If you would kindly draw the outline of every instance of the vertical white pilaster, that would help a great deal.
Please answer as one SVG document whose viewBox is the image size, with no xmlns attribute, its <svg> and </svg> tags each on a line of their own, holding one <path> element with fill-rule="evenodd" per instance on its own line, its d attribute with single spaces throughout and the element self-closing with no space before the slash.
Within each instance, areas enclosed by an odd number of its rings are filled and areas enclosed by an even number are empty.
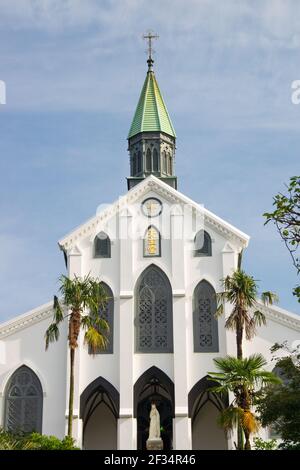
<svg viewBox="0 0 300 470">
<path fill-rule="evenodd" d="M 137 450 L 137 420 L 130 415 L 128 416 L 123 416 L 118 419 L 118 426 L 117 447 L 120 450 Z"/>
<path fill-rule="evenodd" d="M 174 449 L 179 450 L 186 450 L 191 449 L 192 442 L 191 435 L 191 421 L 188 417 L 188 364 L 187 341 L 187 325 L 186 310 L 185 287 L 185 257 L 183 235 L 183 225 L 184 219 L 182 214 L 173 214 L 171 217 L 171 248 L 172 270 L 173 304 L 173 328 L 174 350 L 174 373 L 175 395 L 175 418 L 173 422 L 173 437 Z"/>
<path fill-rule="evenodd" d="M 118 422 L 118 449 L 136 449 L 136 440 L 137 428 L 136 421 L 133 417 L 133 368 L 134 346 L 134 314 L 133 291 L 133 281 L 132 277 L 133 267 L 132 238 L 132 216 L 127 210 L 120 214 L 119 221 L 120 243 L 120 312 L 119 316 L 120 328 L 120 360 L 119 364 L 120 370 L 119 374 L 120 378 L 120 414 Z"/>
</svg>

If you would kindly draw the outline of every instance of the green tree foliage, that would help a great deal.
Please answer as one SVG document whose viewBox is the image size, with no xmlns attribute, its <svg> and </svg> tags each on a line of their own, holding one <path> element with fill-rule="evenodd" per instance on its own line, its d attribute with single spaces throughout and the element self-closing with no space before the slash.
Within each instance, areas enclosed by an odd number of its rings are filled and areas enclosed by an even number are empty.
<svg viewBox="0 0 300 470">
<path fill-rule="evenodd" d="M 256 332 L 256 327 L 267 324 L 264 314 L 260 309 L 261 305 L 257 302 L 258 296 L 258 287 L 257 282 L 253 277 L 246 274 L 243 270 L 238 269 L 231 275 L 222 280 L 223 288 L 223 292 L 217 294 L 218 307 L 217 311 L 217 315 L 221 315 L 224 310 L 224 302 L 229 302 L 232 306 L 232 311 L 226 320 L 225 327 L 236 332 L 237 357 L 241 359 L 243 355 L 242 345 L 244 332 L 248 340 L 252 339 Z M 265 305 L 271 304 L 277 301 L 277 296 L 273 293 L 268 291 L 261 294 L 261 302 Z"/>
<path fill-rule="evenodd" d="M 42 435 L 38 433 L 24 434 L 26 435 L 18 434 L 14 434 L 0 429 L 0 450 L 79 450 L 79 448 L 75 446 L 73 439 L 68 436 L 61 440 L 54 436 Z"/>
<path fill-rule="evenodd" d="M 45 333 L 46 349 L 48 348 L 50 343 L 59 340 L 59 326 L 64 320 L 68 320 L 68 342 L 70 354 L 69 400 L 68 431 L 68 436 L 72 437 L 73 412 L 74 394 L 74 375 L 75 353 L 78 346 L 78 340 L 81 329 L 85 330 L 84 340 L 95 354 L 97 350 L 106 348 L 107 344 L 107 334 L 109 327 L 106 321 L 101 317 L 100 312 L 105 308 L 108 299 L 104 289 L 100 282 L 90 277 L 89 275 L 82 278 L 76 276 L 72 279 L 63 275 L 60 279 L 60 290 L 61 297 L 60 301 L 56 295 L 54 298 L 54 316 L 53 321 Z"/>
<path fill-rule="evenodd" d="M 300 449 L 300 352 L 299 347 L 293 350 L 289 350 L 286 343 L 273 345 L 272 352 L 284 351 L 284 355 L 276 359 L 276 369 L 282 379 L 282 383 L 274 385 L 268 387 L 265 395 L 259 400 L 257 408 L 263 426 L 271 426 L 280 436 L 283 442 L 278 447 L 285 449 Z"/>
<path fill-rule="evenodd" d="M 278 193 L 273 199 L 274 211 L 263 214 L 266 219 L 265 224 L 272 222 L 274 223 L 291 256 L 293 264 L 297 271 L 298 276 L 300 272 L 299 245 L 300 247 L 300 176 L 295 176 L 290 179 L 289 185 L 286 186 L 287 189 L 286 194 Z M 299 285 L 294 288 L 293 293 L 298 299 L 300 303 L 300 287 Z"/>
<path fill-rule="evenodd" d="M 227 394 L 232 393 L 234 397 L 233 401 L 226 409 L 221 412 L 219 420 L 219 424 L 224 428 L 225 432 L 230 432 L 235 428 L 241 427 L 243 431 L 245 438 L 244 450 L 251 450 L 250 436 L 258 430 L 259 426 L 259 422 L 252 409 L 258 396 L 263 393 L 263 389 L 266 385 L 281 382 L 272 372 L 262 370 L 267 363 L 261 354 L 255 354 L 247 358 L 241 359 L 230 356 L 214 359 L 214 362 L 219 372 L 209 372 L 209 377 L 218 384 L 209 390 L 222 394 Z"/>
<path fill-rule="evenodd" d="M 276 450 L 277 448 L 277 441 L 276 439 L 266 440 L 266 441 L 258 437 L 254 437 L 253 441 L 254 445 L 254 450 Z"/>
</svg>

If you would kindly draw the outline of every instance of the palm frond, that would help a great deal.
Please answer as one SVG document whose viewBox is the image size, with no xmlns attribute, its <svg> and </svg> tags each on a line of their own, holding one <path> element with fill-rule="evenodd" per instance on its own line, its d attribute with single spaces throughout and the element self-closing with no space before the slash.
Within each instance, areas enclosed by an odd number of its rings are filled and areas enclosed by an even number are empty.
<svg viewBox="0 0 300 470">
<path fill-rule="evenodd" d="M 255 433 L 259 430 L 260 424 L 259 426 L 259 422 L 253 413 L 249 410 L 245 410 L 244 412 L 243 410 L 242 420 L 241 422 L 243 429 L 247 430 L 249 434 L 251 434 Z"/>
<path fill-rule="evenodd" d="M 102 332 L 108 334 L 110 330 L 109 324 L 108 323 L 105 319 L 100 317 L 98 313 L 98 315 L 92 314 L 88 315 L 85 315 L 81 317 L 81 326 L 85 329 L 92 327 L 96 328 L 99 332 Z"/>
<path fill-rule="evenodd" d="M 266 366 L 267 362 L 263 356 L 259 353 L 256 353 L 251 355 L 247 358 L 245 358 L 241 361 L 243 361 L 245 369 L 249 371 L 257 371 L 261 369 L 262 367 Z"/>
<path fill-rule="evenodd" d="M 266 305 L 271 305 L 278 302 L 279 300 L 279 299 L 278 295 L 270 291 L 266 291 L 261 294 L 261 299 L 265 306 Z"/>
<path fill-rule="evenodd" d="M 59 329 L 57 325 L 57 323 L 52 323 L 47 329 L 45 334 L 46 350 L 48 349 L 50 343 L 58 340 L 59 338 Z"/>
<path fill-rule="evenodd" d="M 238 321 L 238 317 L 235 308 L 226 320 L 225 324 L 225 328 L 228 329 L 235 331 L 237 327 Z"/>
<path fill-rule="evenodd" d="M 253 314 L 253 321 L 255 325 L 256 326 L 260 326 L 258 327 L 264 326 L 267 324 L 266 317 L 263 312 L 259 311 L 261 310 L 256 310 Z"/>
<path fill-rule="evenodd" d="M 232 405 L 227 408 L 221 412 L 218 418 L 218 424 L 224 429 L 227 434 L 230 434 L 233 430 L 235 428 L 242 422 L 243 416 L 243 411 L 240 407 L 232 406 Z"/>
<path fill-rule="evenodd" d="M 63 309 L 60 303 L 58 298 L 55 294 L 54 299 L 53 305 L 54 313 L 54 317 L 53 319 L 56 324 L 58 324 L 63 321 L 64 317 Z"/>
<path fill-rule="evenodd" d="M 226 356 L 223 358 L 224 357 L 216 358 L 215 357 L 214 362 L 218 370 L 219 370 L 223 373 L 229 373 L 233 371 L 231 370 L 236 370 L 240 363 L 240 359 L 237 358 L 233 356 Z"/>
<path fill-rule="evenodd" d="M 272 372 L 267 371 L 263 370 L 264 371 L 257 371 L 254 376 L 254 380 L 258 383 L 264 385 L 274 384 L 274 385 L 283 383 L 282 382 L 282 380 L 276 375 Z"/>
<path fill-rule="evenodd" d="M 85 343 L 90 347 L 93 354 L 100 350 L 106 349 L 108 343 L 108 339 L 95 328 L 92 326 L 90 326 L 85 333 L 84 340 Z"/>
<path fill-rule="evenodd" d="M 223 301 L 218 301 L 217 306 L 216 312 L 215 313 L 215 317 L 217 318 L 221 316 L 224 312 L 224 305 Z M 219 295 L 218 293 L 217 295 Z"/>
</svg>

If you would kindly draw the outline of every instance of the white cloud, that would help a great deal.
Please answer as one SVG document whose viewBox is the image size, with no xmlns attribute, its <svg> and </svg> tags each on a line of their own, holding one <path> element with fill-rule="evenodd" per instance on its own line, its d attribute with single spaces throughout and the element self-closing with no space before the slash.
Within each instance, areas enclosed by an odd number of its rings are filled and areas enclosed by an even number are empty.
<svg viewBox="0 0 300 470">
<path fill-rule="evenodd" d="M 90 0 L 1 0 L 0 5 L 2 27 L 47 29 L 55 32 L 88 27 L 92 25 L 105 29 L 105 36 L 118 38 L 136 31 L 138 27 L 144 28 L 150 21 L 170 33 L 170 41 L 176 44 L 176 37 L 180 37 L 184 33 L 188 42 L 196 31 L 203 34 L 211 33 L 215 38 L 225 39 L 225 44 L 229 45 L 234 40 L 238 39 L 241 45 L 251 43 L 263 42 L 262 38 L 268 36 L 286 41 L 290 45 L 291 38 L 300 32 L 299 16 L 300 4 L 294 0 L 227 0 L 220 5 L 220 0 L 151 0 Z M 257 29 L 262 31 L 262 37 L 255 35 L 250 34 Z"/>
<path fill-rule="evenodd" d="M 158 77 L 169 107 L 177 113 L 199 114 L 200 108 L 207 123 L 212 125 L 222 121 L 230 127 L 259 125 L 294 128 L 299 125 L 290 104 L 290 83 L 298 77 L 297 61 L 300 44 L 300 3 L 291 0 L 226 0 L 220 9 L 220 0 L 81 0 L 0 0 L 0 52 L 3 77 L 7 84 L 8 102 L 6 109 L 71 110 L 94 110 L 106 112 L 117 108 L 119 113 L 132 113 L 142 83 L 145 66 L 141 35 L 149 26 L 160 34 L 160 42 L 156 45 Z M 282 123 L 282 115 L 287 119 Z"/>
</svg>

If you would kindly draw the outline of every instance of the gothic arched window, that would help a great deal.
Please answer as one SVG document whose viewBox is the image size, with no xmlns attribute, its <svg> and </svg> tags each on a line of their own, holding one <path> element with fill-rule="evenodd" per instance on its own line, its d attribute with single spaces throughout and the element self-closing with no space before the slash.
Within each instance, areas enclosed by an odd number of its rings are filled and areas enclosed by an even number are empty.
<svg viewBox="0 0 300 470">
<path fill-rule="evenodd" d="M 137 157 L 136 153 L 134 153 L 132 163 L 132 175 L 134 176 L 137 172 Z"/>
<path fill-rule="evenodd" d="M 172 157 L 173 156 L 169 155 L 169 173 L 171 176 L 173 172 L 172 163 Z"/>
<path fill-rule="evenodd" d="M 139 150 L 137 157 L 137 173 L 141 173 L 142 169 L 142 156 L 140 151 Z"/>
<path fill-rule="evenodd" d="M 161 239 L 159 230 L 155 227 L 155 226 L 151 225 L 147 228 L 144 238 L 143 243 L 143 253 L 144 257 L 160 257 L 161 255 Z"/>
<path fill-rule="evenodd" d="M 160 269 L 151 264 L 141 275 L 136 287 L 136 348 L 137 352 L 146 353 L 168 353 L 173 352 L 173 330 L 172 307 L 172 291 L 170 283 L 166 275 Z"/>
<path fill-rule="evenodd" d="M 151 172 L 152 168 L 151 159 L 151 151 L 148 147 L 146 154 L 146 170 L 147 172 Z"/>
<path fill-rule="evenodd" d="M 166 153 L 164 150 L 162 153 L 162 171 L 163 173 L 167 173 L 167 169 L 166 165 L 167 159 Z"/>
<path fill-rule="evenodd" d="M 106 233 L 104 232 L 100 232 L 96 237 L 94 241 L 94 257 L 99 258 L 110 258 L 111 256 L 111 243 L 110 239 Z"/>
<path fill-rule="evenodd" d="M 200 230 L 196 235 L 194 240 L 195 244 L 195 256 L 211 256 L 212 254 L 212 244 L 210 235 L 206 231 L 202 230 Z"/>
<path fill-rule="evenodd" d="M 5 411 L 4 424 L 5 430 L 16 433 L 19 432 L 25 433 L 36 432 L 42 433 L 43 393 L 41 384 L 36 374 L 28 367 L 23 365 L 14 372 L 7 385 L 5 395 Z"/>
<path fill-rule="evenodd" d="M 158 172 L 159 170 L 159 165 L 158 152 L 156 148 L 154 148 L 153 153 L 153 170 L 154 172 Z"/>
<path fill-rule="evenodd" d="M 202 280 L 196 287 L 194 291 L 193 302 L 193 324 L 194 346 L 194 352 L 218 352 L 219 348 L 218 343 L 218 323 L 215 315 L 217 308 L 216 294 L 214 288 L 206 280 Z"/>
<path fill-rule="evenodd" d="M 104 319 L 108 323 L 109 327 L 109 332 L 104 332 L 105 336 L 107 337 L 108 341 L 107 347 L 104 349 L 100 349 L 94 353 L 92 351 L 89 347 L 89 354 L 113 354 L 113 340 L 114 318 L 114 299 L 112 291 L 110 287 L 106 283 L 102 282 L 100 283 L 104 289 L 105 293 L 107 297 L 107 300 L 105 304 L 99 311 L 99 316 Z"/>
<path fill-rule="evenodd" d="M 167 175 L 168 171 L 168 158 L 166 152 L 164 152 L 164 166 L 165 172 Z"/>
</svg>

